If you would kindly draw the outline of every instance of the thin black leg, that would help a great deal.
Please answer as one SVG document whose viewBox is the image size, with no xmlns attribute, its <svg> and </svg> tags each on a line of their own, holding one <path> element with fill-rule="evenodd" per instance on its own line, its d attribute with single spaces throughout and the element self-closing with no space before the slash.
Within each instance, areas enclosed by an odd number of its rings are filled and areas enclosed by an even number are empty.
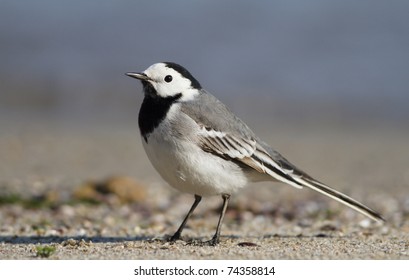
<svg viewBox="0 0 409 280">
<path fill-rule="evenodd" d="M 210 245 L 214 246 L 218 244 L 219 242 L 219 240 L 221 228 L 223 221 L 230 197 L 230 195 L 228 194 L 223 194 L 222 196 L 223 200 L 223 204 L 222 211 L 220 215 L 217 227 L 215 234 L 212 239 L 207 242 Z"/>
<path fill-rule="evenodd" d="M 197 206 L 200 202 L 202 198 L 201 196 L 197 195 L 195 195 L 195 200 L 189 211 L 184 219 L 182 223 L 178 229 L 175 233 L 169 240 L 170 241 L 175 241 L 180 239 L 181 235 L 182 232 L 189 218 Z"/>
</svg>

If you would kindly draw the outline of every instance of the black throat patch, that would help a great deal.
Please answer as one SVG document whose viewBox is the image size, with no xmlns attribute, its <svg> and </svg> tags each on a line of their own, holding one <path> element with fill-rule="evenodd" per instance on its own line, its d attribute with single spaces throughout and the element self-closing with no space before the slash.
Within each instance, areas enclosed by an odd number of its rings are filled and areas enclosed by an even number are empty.
<svg viewBox="0 0 409 280">
<path fill-rule="evenodd" d="M 138 122 L 141 134 L 145 141 L 148 142 L 148 136 L 161 122 L 164 119 L 172 104 L 178 100 L 183 94 L 179 93 L 174 96 L 164 98 L 157 95 L 156 92 L 154 93 L 151 91 L 155 91 L 151 85 L 147 82 L 143 82 L 144 89 L 145 93 L 145 97 L 142 103 L 141 108 L 139 114 Z"/>
</svg>

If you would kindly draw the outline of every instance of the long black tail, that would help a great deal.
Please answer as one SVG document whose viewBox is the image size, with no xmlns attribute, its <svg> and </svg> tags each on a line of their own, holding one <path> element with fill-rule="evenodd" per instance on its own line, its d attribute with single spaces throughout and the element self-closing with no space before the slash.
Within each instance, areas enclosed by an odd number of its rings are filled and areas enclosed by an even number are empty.
<svg viewBox="0 0 409 280">
<path fill-rule="evenodd" d="M 324 184 L 308 176 L 305 177 L 293 178 L 297 181 L 302 185 L 321 193 L 338 201 L 363 214 L 377 222 L 385 222 L 385 220 L 379 213 L 346 195 L 340 192 L 335 190 Z"/>
</svg>

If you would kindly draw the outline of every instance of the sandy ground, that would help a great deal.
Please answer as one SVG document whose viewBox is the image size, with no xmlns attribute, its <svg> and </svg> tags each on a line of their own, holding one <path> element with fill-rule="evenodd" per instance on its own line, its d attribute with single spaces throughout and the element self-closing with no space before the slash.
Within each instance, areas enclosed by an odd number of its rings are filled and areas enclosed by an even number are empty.
<svg viewBox="0 0 409 280">
<path fill-rule="evenodd" d="M 218 197 L 205 198 L 196 211 L 183 234 L 185 240 L 171 244 L 162 240 L 175 231 L 193 201 L 193 197 L 175 192 L 163 182 L 150 165 L 141 146 L 136 122 L 108 123 L 99 122 L 83 124 L 45 120 L 13 120 L 1 119 L 0 139 L 0 259 L 37 259 L 45 256 L 51 259 L 409 259 L 409 129 L 384 125 L 360 126 L 335 124 L 305 125 L 290 123 L 261 123 L 255 131 L 293 162 L 315 177 L 380 211 L 387 220 L 386 224 L 378 225 L 338 203 L 307 190 L 297 190 L 281 184 L 255 183 L 233 197 L 226 216 L 220 245 L 211 247 L 193 245 L 186 241 L 193 239 L 206 240 L 214 234 L 222 199 Z M 77 190 L 88 190 L 111 176 L 128 179 L 134 191 L 130 203 L 114 191 L 97 191 L 90 194 L 96 197 L 92 203 L 82 201 Z M 42 255 L 40 250 L 47 246 L 54 248 L 49 256 Z M 273 127 L 278 133 L 269 133 Z"/>
</svg>

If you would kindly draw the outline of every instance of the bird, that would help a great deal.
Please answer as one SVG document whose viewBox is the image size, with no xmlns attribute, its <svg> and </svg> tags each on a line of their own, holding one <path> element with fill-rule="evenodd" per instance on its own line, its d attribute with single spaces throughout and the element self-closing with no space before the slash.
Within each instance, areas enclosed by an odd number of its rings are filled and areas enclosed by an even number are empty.
<svg viewBox="0 0 409 280">
<path fill-rule="evenodd" d="M 386 221 L 379 213 L 348 196 L 315 179 L 297 167 L 261 139 L 238 117 L 222 102 L 202 87 L 200 83 L 185 67 L 173 62 L 160 62 L 152 65 L 142 72 L 127 72 L 126 75 L 139 80 L 142 84 L 144 96 L 138 116 L 138 123 L 144 149 L 152 165 L 168 184 L 177 190 L 194 195 L 194 202 L 178 229 L 168 240 L 172 242 L 179 240 L 188 220 L 202 199 L 202 197 L 221 196 L 223 202 L 215 233 L 211 239 L 202 243 L 214 246 L 220 242 L 220 234 L 223 221 L 230 197 L 250 183 L 264 181 L 281 182 L 299 189 L 305 187 L 323 194 L 344 204 L 377 222 Z"/>
</svg>

